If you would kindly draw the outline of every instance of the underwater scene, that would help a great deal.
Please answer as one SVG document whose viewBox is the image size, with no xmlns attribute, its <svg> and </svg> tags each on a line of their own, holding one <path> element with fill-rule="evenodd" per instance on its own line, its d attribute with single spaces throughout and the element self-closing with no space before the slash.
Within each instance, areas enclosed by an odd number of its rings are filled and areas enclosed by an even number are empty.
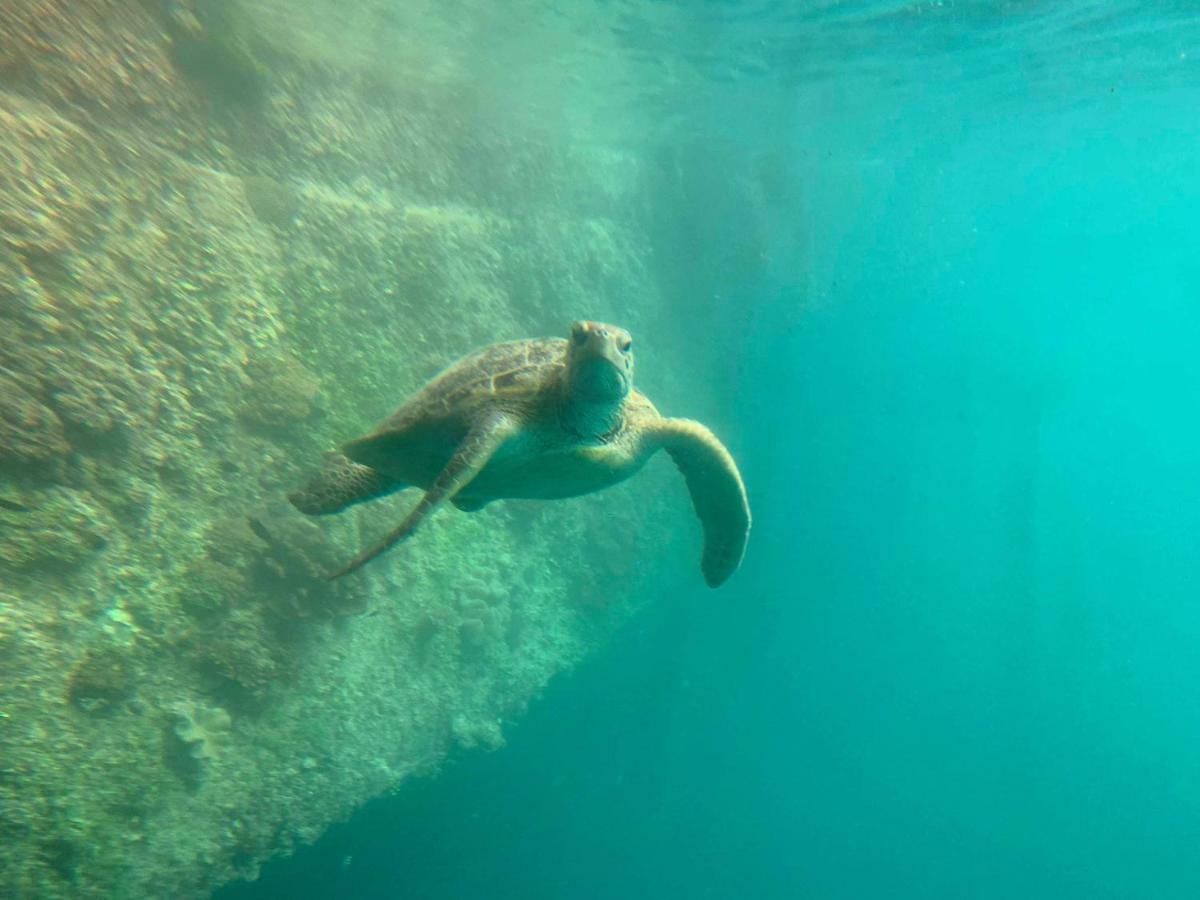
<svg viewBox="0 0 1200 900">
<path fill-rule="evenodd" d="M 1200 896 L 1200 268 L 1200 4 L 1161 0 L 0 0 L 0 898 L 518 900 L 1192 899 Z"/>
</svg>

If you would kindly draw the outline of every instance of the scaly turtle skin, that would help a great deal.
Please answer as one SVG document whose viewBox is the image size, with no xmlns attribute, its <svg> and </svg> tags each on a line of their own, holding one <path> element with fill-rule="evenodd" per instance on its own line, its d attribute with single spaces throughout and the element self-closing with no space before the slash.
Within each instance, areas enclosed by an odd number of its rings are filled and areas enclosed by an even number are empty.
<svg viewBox="0 0 1200 900">
<path fill-rule="evenodd" d="M 624 329 L 587 321 L 574 323 L 569 339 L 541 339 L 495 344 L 470 354 L 435 378 L 369 434 L 326 456 L 322 470 L 289 498 L 299 511 L 312 515 L 329 514 L 412 485 L 426 490 L 423 498 L 395 530 L 332 575 L 334 579 L 352 572 L 412 534 L 422 521 L 448 500 L 463 511 L 474 512 L 494 500 L 508 498 L 558 499 L 592 493 L 629 478 L 657 451 L 665 448 L 683 473 L 704 532 L 703 573 L 709 586 L 718 587 L 741 565 L 751 520 L 744 484 L 732 456 L 710 430 L 696 421 L 662 417 L 649 400 L 633 388 L 632 338 Z"/>
</svg>

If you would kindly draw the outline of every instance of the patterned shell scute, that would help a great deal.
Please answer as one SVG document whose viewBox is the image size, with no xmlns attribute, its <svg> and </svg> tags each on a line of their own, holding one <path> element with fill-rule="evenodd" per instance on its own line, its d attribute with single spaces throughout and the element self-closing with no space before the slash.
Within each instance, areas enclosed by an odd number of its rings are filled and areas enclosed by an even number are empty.
<svg viewBox="0 0 1200 900">
<path fill-rule="evenodd" d="M 387 425 L 396 428 L 427 415 L 448 414 L 461 407 L 501 393 L 519 393 L 536 390 L 545 382 L 550 369 L 561 366 L 565 357 L 566 341 L 557 337 L 496 344 L 483 348 L 458 361 L 428 383 L 390 419 Z"/>
</svg>

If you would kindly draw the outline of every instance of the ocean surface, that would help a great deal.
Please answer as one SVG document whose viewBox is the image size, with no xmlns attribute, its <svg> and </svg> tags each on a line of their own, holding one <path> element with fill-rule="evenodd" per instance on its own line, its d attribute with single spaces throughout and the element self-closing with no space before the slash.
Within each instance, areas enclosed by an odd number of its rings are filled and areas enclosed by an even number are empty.
<svg viewBox="0 0 1200 900">
<path fill-rule="evenodd" d="M 703 377 L 672 401 L 716 428 L 740 460 L 756 517 L 744 567 L 722 591 L 664 589 L 601 651 L 551 685 L 511 726 L 504 750 L 462 752 L 438 775 L 371 803 L 292 858 L 267 865 L 258 881 L 222 889 L 220 900 L 327 897 L 564 900 L 711 898 L 1021 898 L 1165 900 L 1200 897 L 1200 229 L 1200 6 L 1191 2 L 670 2 L 569 0 L 519 15 L 472 36 L 471 63 L 512 99 L 504 115 L 530 117 L 585 149 L 602 144 L 646 154 L 688 186 L 645 195 L 664 304 Z M 730 173 L 750 159 L 755 179 Z"/>
</svg>

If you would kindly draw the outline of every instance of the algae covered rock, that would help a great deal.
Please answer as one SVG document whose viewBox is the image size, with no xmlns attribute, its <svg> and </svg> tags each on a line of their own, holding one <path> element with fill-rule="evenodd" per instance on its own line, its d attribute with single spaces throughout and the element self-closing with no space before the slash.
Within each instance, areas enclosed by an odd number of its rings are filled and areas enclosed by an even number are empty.
<svg viewBox="0 0 1200 900">
<path fill-rule="evenodd" d="M 407 567 L 332 586 L 323 577 L 346 559 L 360 531 L 382 528 L 386 509 L 318 525 L 262 515 L 251 529 L 244 512 L 283 496 L 298 455 L 328 449 L 387 393 L 431 373 L 450 353 L 505 336 L 549 332 L 564 314 L 590 310 L 628 320 L 652 287 L 622 252 L 643 246 L 635 227 L 585 268 L 574 211 L 562 205 L 558 185 L 589 185 L 588 170 L 543 156 L 559 174 L 521 162 L 543 137 L 524 127 L 482 136 L 475 113 L 491 104 L 412 69 L 385 95 L 366 96 L 357 70 L 332 57 L 315 63 L 288 55 L 294 17 L 314 21 L 304 45 L 326 47 L 336 35 L 394 76 L 398 69 L 376 49 L 400 39 L 424 60 L 451 60 L 432 40 L 438 4 L 412 4 L 412 27 L 379 35 L 375 6 L 330 19 L 338 4 L 259 4 L 244 0 L 148 0 L 144 2 L 3 0 L 0 10 L 0 474 L 0 845 L 0 894 L 61 900 L 88 897 L 197 897 L 314 837 L 356 805 L 441 761 L 453 743 L 492 748 L 503 741 L 499 722 L 584 651 L 598 629 L 564 600 L 576 592 L 579 554 L 560 532 L 595 522 L 590 508 L 556 513 L 537 529 L 495 528 L 497 511 L 438 522 L 438 548 Z M 468 572 L 495 582 L 480 602 L 455 601 Z M 444 13 L 456 33 L 474 13 L 459 8 Z"/>
<path fill-rule="evenodd" d="M 264 97 L 270 70 L 260 59 L 262 42 L 240 0 L 176 0 L 165 4 L 167 30 L 173 41 L 173 60 L 180 70 L 220 99 L 228 102 L 252 105 L 260 103 Z"/>
<path fill-rule="evenodd" d="M 266 626 L 260 609 L 239 609 L 233 611 L 225 618 L 194 631 L 189 640 L 189 655 L 210 681 L 214 693 L 229 701 L 253 706 L 265 698 L 270 689 L 277 683 L 285 667 L 282 660 L 284 649 L 279 636 Z"/>
<path fill-rule="evenodd" d="M 0 508 L 0 569 L 61 571 L 73 569 L 91 559 L 106 547 L 114 528 L 106 512 L 86 493 L 65 488 L 56 488 L 39 493 L 34 500 L 18 509 Z"/>
<path fill-rule="evenodd" d="M 67 690 L 68 699 L 77 707 L 87 712 L 102 710 L 128 695 L 131 689 L 132 677 L 127 655 L 116 648 L 105 647 L 88 651 L 73 668 L 68 679 Z"/>
<path fill-rule="evenodd" d="M 256 175 L 242 178 L 248 204 L 259 221 L 279 227 L 287 226 L 293 222 L 300 208 L 299 196 L 295 188 L 268 176 Z"/>
<path fill-rule="evenodd" d="M 207 619 L 226 613 L 247 591 L 246 577 L 238 570 L 209 558 L 203 558 L 195 563 L 184 573 L 179 602 L 186 613 L 198 619 Z"/>
<path fill-rule="evenodd" d="M 0 463 L 39 464 L 61 457 L 70 451 L 62 423 L 56 413 L 45 405 L 26 389 L 19 380 L 0 372 Z"/>
<path fill-rule="evenodd" d="M 476 718 L 463 714 L 454 717 L 451 723 L 451 732 L 455 741 L 465 749 L 483 749 L 489 751 L 495 751 L 505 746 L 506 742 L 500 720 L 492 718 Z"/>
<path fill-rule="evenodd" d="M 174 720 L 172 730 L 177 739 L 184 744 L 191 758 L 200 761 L 209 761 L 218 757 L 228 740 L 233 720 L 227 711 L 219 707 L 209 707 L 194 703 L 179 703 L 170 710 Z"/>
<path fill-rule="evenodd" d="M 272 598 L 272 608 L 281 615 L 293 618 L 330 618 L 356 615 L 367 610 L 368 598 L 364 584 L 345 581 L 329 581 L 326 576 L 340 564 L 340 553 L 321 529 L 294 513 L 269 511 L 253 515 L 248 520 L 250 527 L 267 546 L 267 550 L 259 559 L 255 568 L 256 581 L 266 595 Z"/>
<path fill-rule="evenodd" d="M 268 428 L 278 428 L 291 425 L 306 419 L 313 413 L 320 386 L 319 378 L 291 355 L 265 355 L 252 358 L 245 367 L 248 383 L 243 404 L 240 411 L 242 420 L 253 425 Z"/>
<path fill-rule="evenodd" d="M 238 516 L 218 519 L 210 523 L 204 538 L 208 557 L 214 561 L 228 567 L 243 568 L 259 557 L 266 548 L 266 543 L 256 535 L 244 517 Z"/>
</svg>

